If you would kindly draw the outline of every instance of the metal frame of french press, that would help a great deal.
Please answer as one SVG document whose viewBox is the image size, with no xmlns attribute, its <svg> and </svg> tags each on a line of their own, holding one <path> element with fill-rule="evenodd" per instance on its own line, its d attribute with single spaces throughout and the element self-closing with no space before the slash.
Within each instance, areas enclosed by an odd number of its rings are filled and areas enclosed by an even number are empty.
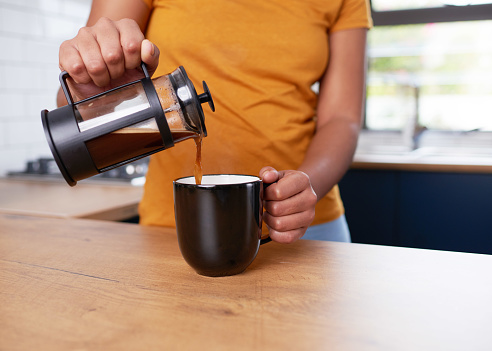
<svg viewBox="0 0 492 351">
<path fill-rule="evenodd" d="M 66 82 L 70 75 L 65 71 L 61 73 L 59 79 L 68 104 L 52 111 L 45 110 L 41 111 L 41 116 L 48 143 L 57 164 L 64 178 L 70 186 L 74 186 L 78 181 L 134 161 L 165 149 L 174 146 L 174 141 L 158 96 L 144 63 L 141 64 L 145 78 L 125 84 L 115 88 L 76 102 L 74 102 Z M 97 168 L 86 146 L 86 142 L 152 118 L 155 119 L 163 141 L 163 147 L 101 169 Z M 80 131 L 76 116 L 75 106 L 128 86 L 139 83 L 141 82 L 149 104 L 148 108 L 103 124 L 96 128 Z M 67 114 L 73 116 L 73 118 L 67 118 Z M 48 112 L 50 116 L 48 121 Z"/>
</svg>

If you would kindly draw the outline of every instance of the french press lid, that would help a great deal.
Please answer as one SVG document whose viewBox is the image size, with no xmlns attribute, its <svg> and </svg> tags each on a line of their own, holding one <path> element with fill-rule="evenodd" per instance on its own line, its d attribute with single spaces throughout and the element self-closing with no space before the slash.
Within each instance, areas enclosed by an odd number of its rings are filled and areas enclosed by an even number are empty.
<svg viewBox="0 0 492 351">
<path fill-rule="evenodd" d="M 204 121 L 204 113 L 201 104 L 208 102 L 210 109 L 214 112 L 215 108 L 210 91 L 205 81 L 202 82 L 204 93 L 198 95 L 193 84 L 189 78 L 183 66 L 181 66 L 169 75 L 172 83 L 183 111 L 184 117 L 188 124 L 197 128 L 199 134 L 207 137 L 207 133 Z"/>
</svg>

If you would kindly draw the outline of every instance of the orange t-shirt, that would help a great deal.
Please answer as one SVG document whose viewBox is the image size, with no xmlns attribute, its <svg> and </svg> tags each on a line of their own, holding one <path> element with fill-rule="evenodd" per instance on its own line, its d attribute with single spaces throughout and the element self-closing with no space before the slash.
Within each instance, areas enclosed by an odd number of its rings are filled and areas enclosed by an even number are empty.
<svg viewBox="0 0 492 351">
<path fill-rule="evenodd" d="M 320 79 L 326 68 L 329 56 L 328 36 L 330 32 L 353 28 L 369 28 L 371 24 L 367 0 L 280 0 L 208 1 L 145 0 L 153 9 L 145 36 L 160 48 L 160 62 L 155 77 L 169 73 L 181 65 L 185 68 L 198 93 L 202 93 L 201 80 L 208 82 L 217 112 L 211 112 L 207 105 L 203 105 L 208 136 L 203 140 L 202 159 L 204 174 L 228 173 L 257 175 L 262 167 L 271 166 L 279 170 L 296 169 L 301 163 L 315 131 L 317 96 L 310 87 Z M 196 148 L 193 140 L 186 140 L 169 149 L 151 156 L 144 194 L 140 207 L 141 224 L 148 225 L 174 226 L 173 191 L 173 179 L 193 175 Z M 317 203 L 314 225 L 338 218 L 344 211 L 337 186 Z"/>
</svg>

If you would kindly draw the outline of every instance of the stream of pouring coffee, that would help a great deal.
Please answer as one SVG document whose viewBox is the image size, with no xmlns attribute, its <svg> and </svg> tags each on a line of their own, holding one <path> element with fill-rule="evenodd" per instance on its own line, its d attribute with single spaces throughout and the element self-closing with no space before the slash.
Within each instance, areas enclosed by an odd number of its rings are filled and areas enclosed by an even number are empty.
<svg viewBox="0 0 492 351">
<path fill-rule="evenodd" d="M 202 179 L 203 173 L 201 155 L 202 145 L 202 141 L 203 139 L 201 134 L 198 136 L 193 138 L 195 142 L 196 146 L 196 157 L 195 161 L 194 170 L 195 183 L 200 186 Z"/>
<path fill-rule="evenodd" d="M 202 143 L 203 135 L 191 132 L 185 127 L 182 116 L 179 112 L 181 108 L 171 83 L 168 76 L 162 76 L 152 80 L 160 101 L 161 106 L 164 111 L 167 122 L 174 140 L 178 140 L 187 135 L 194 133 L 193 138 L 196 145 L 196 156 L 194 168 L 194 173 L 195 181 L 197 185 L 201 184 L 203 172 L 201 158 Z"/>
</svg>

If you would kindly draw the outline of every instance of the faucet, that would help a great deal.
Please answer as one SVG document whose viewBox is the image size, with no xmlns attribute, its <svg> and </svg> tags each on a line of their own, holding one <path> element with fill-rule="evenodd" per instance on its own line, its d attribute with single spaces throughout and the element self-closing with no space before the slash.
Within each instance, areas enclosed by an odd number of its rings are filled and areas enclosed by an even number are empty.
<svg viewBox="0 0 492 351">
<path fill-rule="evenodd" d="M 408 118 L 402 130 L 402 134 L 403 142 L 411 151 L 416 150 L 419 146 L 419 142 L 422 135 L 428 128 L 419 123 L 420 115 L 419 111 L 420 99 L 420 87 L 416 84 L 409 85 L 413 88 L 414 94 L 414 107 L 413 111 Z"/>
</svg>

